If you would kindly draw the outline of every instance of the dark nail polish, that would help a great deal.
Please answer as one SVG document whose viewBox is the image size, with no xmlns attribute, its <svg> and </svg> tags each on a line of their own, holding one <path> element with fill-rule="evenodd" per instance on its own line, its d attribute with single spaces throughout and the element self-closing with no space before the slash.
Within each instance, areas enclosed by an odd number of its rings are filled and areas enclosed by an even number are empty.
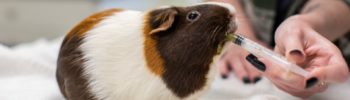
<svg viewBox="0 0 350 100">
<path fill-rule="evenodd" d="M 249 84 L 250 83 L 250 79 L 247 77 L 243 77 L 243 79 L 242 79 L 244 83 L 245 84 Z"/>
<path fill-rule="evenodd" d="M 305 88 L 307 89 L 312 87 L 316 85 L 318 81 L 319 80 L 315 77 L 311 78 L 307 80 Z"/>
<path fill-rule="evenodd" d="M 266 68 L 265 64 L 264 64 L 257 59 L 257 57 L 252 54 L 249 54 L 246 58 L 246 60 L 252 64 L 253 66 L 262 71 L 265 71 L 266 69 Z"/>
<path fill-rule="evenodd" d="M 255 83 L 256 83 L 261 80 L 261 77 L 255 77 L 253 81 Z"/>
<path fill-rule="evenodd" d="M 222 79 L 227 79 L 228 76 L 225 74 L 221 74 Z"/>
</svg>

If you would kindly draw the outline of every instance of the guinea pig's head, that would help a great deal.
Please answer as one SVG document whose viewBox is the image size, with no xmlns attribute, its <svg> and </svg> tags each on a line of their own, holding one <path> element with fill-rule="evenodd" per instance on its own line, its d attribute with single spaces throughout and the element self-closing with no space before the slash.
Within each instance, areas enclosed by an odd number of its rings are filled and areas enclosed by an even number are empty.
<svg viewBox="0 0 350 100">
<path fill-rule="evenodd" d="M 217 3 L 212 2 L 208 3 L 204 3 L 186 7 L 172 7 L 174 6 L 164 7 L 150 11 L 145 15 L 144 30 L 145 39 L 144 46 L 145 55 L 148 66 L 153 73 L 160 75 L 167 84 L 168 87 L 174 91 L 177 95 L 182 97 L 192 92 L 197 89 L 200 89 L 205 83 L 205 75 L 207 74 L 214 57 L 217 53 L 218 48 L 225 42 L 226 34 L 231 34 L 236 30 L 235 13 L 235 9 L 231 5 L 223 3 Z M 188 87 L 178 84 L 181 81 L 190 81 L 181 83 L 195 84 Z"/>
<path fill-rule="evenodd" d="M 165 64 L 172 62 L 179 65 L 184 64 L 188 64 L 188 62 L 192 62 L 192 64 L 199 63 L 210 63 L 217 52 L 219 46 L 222 45 L 225 40 L 226 34 L 232 34 L 236 29 L 235 11 L 234 7 L 229 4 L 223 3 L 210 2 L 206 3 L 198 4 L 192 6 L 184 7 L 176 7 L 172 6 L 159 8 L 148 12 L 145 17 L 144 34 L 146 38 L 145 43 L 146 57 L 148 52 L 158 52 L 162 60 L 165 60 Z M 152 53 L 147 55 L 156 55 Z M 149 59 L 153 59 L 157 57 L 152 57 Z"/>
</svg>

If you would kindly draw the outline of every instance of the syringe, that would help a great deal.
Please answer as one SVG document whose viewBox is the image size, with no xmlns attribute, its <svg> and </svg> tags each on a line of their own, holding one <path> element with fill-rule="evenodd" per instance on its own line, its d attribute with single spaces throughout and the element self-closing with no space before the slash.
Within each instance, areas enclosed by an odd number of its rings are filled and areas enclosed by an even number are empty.
<svg viewBox="0 0 350 100">
<path fill-rule="evenodd" d="M 237 34 L 227 34 L 227 36 L 228 40 L 240 46 L 249 52 L 256 56 L 266 58 L 276 63 L 277 64 L 279 64 L 279 66 L 285 69 L 295 73 L 304 77 L 309 77 L 310 73 L 305 70 L 299 66 L 295 64 L 290 62 L 284 57 L 260 45 L 249 39 Z"/>
</svg>

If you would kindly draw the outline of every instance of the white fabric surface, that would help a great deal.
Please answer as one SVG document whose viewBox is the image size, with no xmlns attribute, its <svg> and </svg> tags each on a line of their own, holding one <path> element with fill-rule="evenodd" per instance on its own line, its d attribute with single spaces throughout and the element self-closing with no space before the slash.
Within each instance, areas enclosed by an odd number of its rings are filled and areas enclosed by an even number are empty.
<svg viewBox="0 0 350 100">
<path fill-rule="evenodd" d="M 62 100 L 63 98 L 60 94 L 55 78 L 55 70 L 56 60 L 58 52 L 59 43 L 60 39 L 53 41 L 49 42 L 45 40 L 39 40 L 35 42 L 27 44 L 23 44 L 10 48 L 0 45 L 0 100 Z"/>
<path fill-rule="evenodd" d="M 48 41 L 43 39 L 33 42 L 34 43 L 23 44 L 10 48 L 0 44 L 0 100 L 63 100 L 63 98 L 59 91 L 55 78 L 56 60 L 60 44 L 62 39 L 61 38 L 53 41 Z M 244 85 L 241 81 L 236 79 L 232 74 L 228 80 L 223 80 L 218 77 L 214 82 L 210 90 L 200 99 L 203 100 L 298 100 L 298 99 L 283 92 L 274 87 L 267 79 L 263 78 L 264 79 L 255 85 Z M 350 97 L 350 83 L 349 81 L 343 84 L 331 85 L 330 87 L 326 92 L 313 96 L 310 100 L 348 100 Z"/>
</svg>

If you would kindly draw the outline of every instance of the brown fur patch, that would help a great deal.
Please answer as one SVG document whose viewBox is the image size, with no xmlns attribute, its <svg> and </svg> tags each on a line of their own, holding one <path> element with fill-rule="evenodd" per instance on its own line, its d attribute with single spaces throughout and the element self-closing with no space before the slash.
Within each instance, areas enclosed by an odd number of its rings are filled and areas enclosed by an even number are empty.
<svg viewBox="0 0 350 100">
<path fill-rule="evenodd" d="M 150 23 L 148 19 L 150 19 L 150 15 L 146 15 L 144 25 L 145 25 L 143 30 L 144 32 L 144 40 L 145 38 L 144 45 L 144 53 L 147 65 L 147 68 L 156 75 L 161 76 L 163 74 L 164 70 L 164 62 L 162 58 L 160 56 L 159 52 L 156 47 L 156 41 L 152 38 L 150 32 L 151 34 L 152 29 L 149 23 Z"/>
<path fill-rule="evenodd" d="M 62 43 L 57 64 L 57 70 L 56 75 L 58 83 L 60 89 L 62 94 L 64 95 L 66 99 L 71 100 L 92 100 L 96 99 L 93 94 L 90 93 L 88 87 L 88 82 L 87 78 L 83 75 L 83 65 L 84 61 L 82 52 L 79 48 L 82 42 L 83 38 L 83 37 L 87 31 L 91 30 L 92 28 L 106 17 L 111 15 L 116 12 L 123 11 L 120 9 L 110 9 L 112 10 L 108 10 L 98 13 L 97 13 L 87 18 L 80 23 L 69 32 Z"/>
<path fill-rule="evenodd" d="M 110 10 L 103 11 L 92 15 L 85 19 L 76 26 L 69 32 L 67 36 L 69 37 L 73 37 L 71 36 L 75 35 L 80 37 L 84 36 L 85 33 L 91 29 L 98 23 L 106 17 L 109 16 L 111 16 L 113 13 L 123 11 L 123 9 L 108 9 Z"/>
</svg>

